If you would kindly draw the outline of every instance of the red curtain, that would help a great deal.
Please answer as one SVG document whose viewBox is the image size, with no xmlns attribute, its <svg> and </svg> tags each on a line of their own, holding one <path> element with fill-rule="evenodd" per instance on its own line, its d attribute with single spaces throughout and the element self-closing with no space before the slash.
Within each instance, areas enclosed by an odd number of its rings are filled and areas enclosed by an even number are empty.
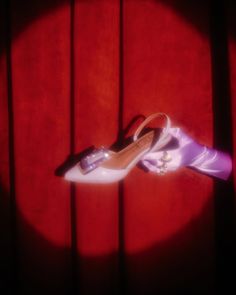
<svg viewBox="0 0 236 295">
<path fill-rule="evenodd" d="M 146 173 L 136 167 L 120 184 L 104 185 L 72 185 L 57 175 L 59 166 L 72 156 L 90 146 L 110 145 L 117 140 L 121 141 L 126 127 L 135 116 L 152 114 L 159 111 L 167 113 L 173 121 L 173 126 L 179 126 L 201 143 L 233 153 L 236 146 L 235 132 L 236 124 L 236 48 L 235 5 L 233 1 L 141 0 L 83 0 L 26 1 L 1 1 L 0 66 L 0 113 L 1 255 L 1 284 L 6 294 L 214 294 L 218 291 L 226 293 L 234 284 L 230 267 L 234 266 L 235 245 L 234 184 L 233 176 L 225 183 L 184 168 L 163 177 Z"/>
</svg>

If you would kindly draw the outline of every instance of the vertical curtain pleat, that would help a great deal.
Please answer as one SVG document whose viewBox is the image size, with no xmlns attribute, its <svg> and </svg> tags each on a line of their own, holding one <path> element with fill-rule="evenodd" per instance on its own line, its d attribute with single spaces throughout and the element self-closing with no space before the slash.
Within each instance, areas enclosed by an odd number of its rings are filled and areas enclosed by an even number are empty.
<svg viewBox="0 0 236 295">
<path fill-rule="evenodd" d="M 11 219 L 11 215 L 13 206 L 11 190 L 10 171 L 10 162 L 9 155 L 10 151 L 9 147 L 10 145 L 9 130 L 8 93 L 10 84 L 8 83 L 9 77 L 8 68 L 9 70 L 9 54 L 8 50 L 9 44 L 9 29 L 7 19 L 7 14 L 8 8 L 5 2 L 1 2 L 0 7 L 0 217 L 0 237 L 1 235 L 0 249 L 1 253 L 0 258 L 0 272 L 1 276 L 0 283 L 3 289 L 8 290 L 6 294 L 10 294 L 10 287 L 13 282 L 13 274 L 11 270 L 14 265 L 13 255 L 14 253 L 12 243 L 14 241 L 13 234 L 13 224 Z"/>
<path fill-rule="evenodd" d="M 232 102 L 233 94 L 230 88 L 231 80 L 229 51 L 231 30 L 229 20 L 227 17 L 227 11 L 229 7 L 228 3 L 223 1 L 211 1 L 210 26 L 211 57 L 212 79 L 213 116 L 214 120 L 214 143 L 215 147 L 233 154 L 233 129 Z M 219 292 L 229 292 L 234 287 L 232 271 L 230 271 L 235 263 L 234 259 L 235 245 L 235 202 L 233 178 L 232 176 L 227 183 L 223 182 L 214 182 L 214 210 L 215 238 L 215 251 L 216 255 L 215 259 L 216 267 L 216 287 Z"/>
<path fill-rule="evenodd" d="M 214 284 L 213 280 L 214 260 L 213 211 L 212 180 L 185 168 L 164 177 L 158 177 L 154 175 L 148 175 L 139 170 L 133 170 L 125 182 L 125 240 L 127 260 L 128 286 L 129 294 L 171 294 L 179 290 L 185 290 L 188 294 L 212 292 Z M 213 123 L 211 85 L 211 62 L 208 37 L 209 33 L 207 13 L 207 4 L 198 11 L 196 7 L 191 7 L 201 19 L 201 26 L 206 30 L 200 33 L 196 28 L 186 24 L 182 15 L 178 15 L 173 9 L 158 1 L 125 1 L 124 8 L 124 115 L 126 122 L 137 114 L 147 115 L 158 111 L 167 113 L 173 121 L 173 126 L 179 126 L 201 143 L 212 145 Z M 186 10 L 186 14 L 191 14 L 191 10 Z"/>
<path fill-rule="evenodd" d="M 70 222 L 69 189 L 61 180 L 55 177 L 54 173 L 59 161 L 63 161 L 65 155 L 69 154 L 69 102 L 70 68 L 69 60 L 70 46 L 70 26 L 69 1 L 52 12 L 40 15 L 45 5 L 39 1 L 30 3 L 25 7 L 16 1 L 12 1 L 11 6 L 12 13 L 11 18 L 12 37 L 11 52 L 13 98 L 14 134 L 15 194 L 17 208 L 17 255 L 18 291 L 27 294 L 57 293 L 64 294 L 70 287 Z M 31 11 L 39 15 L 23 32 L 19 32 L 19 26 L 25 26 L 24 22 L 29 18 Z"/>
<path fill-rule="evenodd" d="M 236 105 L 236 27 L 234 13 L 235 9 L 234 2 L 232 1 L 227 1 L 226 12 L 226 23 L 228 26 L 227 34 L 228 38 L 229 65 L 230 83 L 231 105 L 231 114 L 232 125 L 231 129 L 232 135 L 232 145 L 233 155 L 235 155 L 236 147 L 236 119 L 235 115 Z M 235 173 L 233 173 L 234 185 L 234 192 L 236 189 L 236 185 L 235 187 L 236 182 Z M 233 171 L 236 171 L 234 170 L 236 166 L 235 157 L 233 157 Z"/>
<path fill-rule="evenodd" d="M 74 43 L 74 58 L 75 74 L 74 78 L 75 96 L 74 110 L 75 114 L 75 151 L 81 151 L 92 145 L 98 146 L 109 146 L 116 140 L 118 129 L 117 113 L 119 106 L 119 83 L 118 79 L 119 71 L 119 1 L 75 1 Z M 112 294 L 116 288 L 118 239 L 118 184 L 110 185 L 82 185 L 76 187 L 76 210 L 78 265 L 78 287 L 82 294 Z"/>
</svg>

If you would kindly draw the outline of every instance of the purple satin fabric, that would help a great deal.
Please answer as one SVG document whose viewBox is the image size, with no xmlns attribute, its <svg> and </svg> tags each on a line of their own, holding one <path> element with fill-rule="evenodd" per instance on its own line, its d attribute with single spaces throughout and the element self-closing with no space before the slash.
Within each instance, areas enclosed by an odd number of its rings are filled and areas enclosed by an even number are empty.
<svg viewBox="0 0 236 295">
<path fill-rule="evenodd" d="M 215 149 L 206 147 L 199 144 L 194 141 L 182 149 L 182 155 L 183 163 L 186 166 L 191 167 L 199 171 L 218 178 L 225 180 L 227 180 L 232 170 L 232 163 L 230 155 L 226 153 L 219 151 Z"/>
<path fill-rule="evenodd" d="M 227 180 L 229 177 L 232 170 L 232 162 L 231 158 L 229 154 L 215 149 L 204 146 L 196 142 L 179 128 L 170 128 L 170 134 L 176 139 L 178 143 L 178 147 L 173 149 L 167 146 L 164 150 L 168 152 L 172 159 L 167 165 L 166 172 L 170 171 L 174 171 L 183 166 L 193 168 L 200 172 L 216 177 L 220 179 Z M 158 173 L 160 172 L 159 168 L 160 162 L 161 157 L 163 157 L 163 149 L 162 151 L 152 152 L 144 156 L 142 160 L 142 164 L 151 171 Z"/>
</svg>

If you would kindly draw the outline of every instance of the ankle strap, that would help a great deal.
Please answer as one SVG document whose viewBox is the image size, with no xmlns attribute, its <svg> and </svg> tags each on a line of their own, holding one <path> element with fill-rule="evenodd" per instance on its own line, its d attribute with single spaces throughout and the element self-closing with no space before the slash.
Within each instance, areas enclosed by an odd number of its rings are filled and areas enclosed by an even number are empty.
<svg viewBox="0 0 236 295">
<path fill-rule="evenodd" d="M 159 149 L 168 143 L 171 137 L 171 136 L 169 133 L 169 131 L 171 127 L 171 121 L 169 117 L 164 113 L 154 113 L 146 118 L 140 125 L 136 131 L 133 136 L 133 141 L 135 141 L 137 140 L 139 135 L 143 129 L 149 122 L 158 117 L 162 117 L 161 116 L 165 117 L 166 121 L 166 125 L 162 130 L 160 135 L 157 141 L 152 147 L 149 151 L 153 151 Z"/>
</svg>

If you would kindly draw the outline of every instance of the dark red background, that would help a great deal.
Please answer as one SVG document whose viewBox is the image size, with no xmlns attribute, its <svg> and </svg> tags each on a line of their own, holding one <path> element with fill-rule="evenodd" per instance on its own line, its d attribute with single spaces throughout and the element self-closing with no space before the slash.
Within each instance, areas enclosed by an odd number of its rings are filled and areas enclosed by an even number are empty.
<svg viewBox="0 0 236 295">
<path fill-rule="evenodd" d="M 235 247 L 234 182 L 233 177 L 225 183 L 183 168 L 176 172 L 162 177 L 145 173 L 136 167 L 122 183 L 102 186 L 72 185 L 57 176 L 58 167 L 70 156 L 92 145 L 109 145 L 117 139 L 121 141 L 125 127 L 137 115 L 147 115 L 159 111 L 167 113 L 172 118 L 174 126 L 179 126 L 200 142 L 229 152 L 233 155 L 236 144 L 235 136 L 236 120 L 234 115 L 236 96 L 236 29 L 234 21 L 235 6 L 233 1 L 141 0 L 88 0 L 22 1 L 1 1 L 0 64 L 0 111 L 1 251 L 0 255 L 1 283 L 3 294 L 214 294 L 229 294 L 229 288 L 233 287 L 234 272 L 229 269 L 235 265 Z"/>
</svg>

